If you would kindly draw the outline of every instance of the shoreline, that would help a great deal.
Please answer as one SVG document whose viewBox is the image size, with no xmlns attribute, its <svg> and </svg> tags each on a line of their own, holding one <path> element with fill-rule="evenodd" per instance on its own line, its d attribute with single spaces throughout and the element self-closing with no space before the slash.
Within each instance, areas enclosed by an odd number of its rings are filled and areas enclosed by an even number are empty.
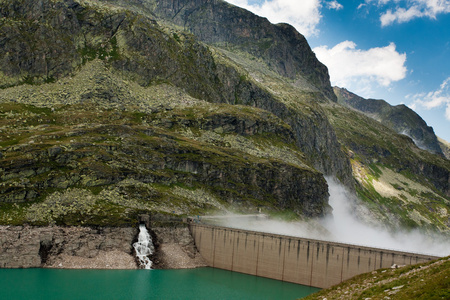
<svg viewBox="0 0 450 300">
<path fill-rule="evenodd" d="M 95 228 L 91 227 L 33 226 L 26 225 L 20 226 L 2 226 L 0 228 L 0 268 L 40 268 L 63 269 L 127 269 L 131 270 L 139 268 L 132 244 L 137 240 L 138 229 L 133 227 L 103 227 Z M 158 227 L 149 229 L 152 233 L 155 246 L 155 252 L 150 258 L 153 263 L 153 269 L 183 269 L 207 266 L 195 247 L 187 227 Z"/>
</svg>

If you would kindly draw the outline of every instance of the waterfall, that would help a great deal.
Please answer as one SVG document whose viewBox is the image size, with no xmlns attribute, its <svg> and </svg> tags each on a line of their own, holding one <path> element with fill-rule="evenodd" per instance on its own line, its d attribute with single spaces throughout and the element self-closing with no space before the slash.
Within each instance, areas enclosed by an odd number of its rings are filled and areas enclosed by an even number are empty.
<svg viewBox="0 0 450 300">
<path fill-rule="evenodd" d="M 151 269 L 152 263 L 152 261 L 147 256 L 152 254 L 154 250 L 154 248 L 151 237 L 145 226 L 146 225 L 141 223 L 139 227 L 140 231 L 137 242 L 133 244 L 133 248 L 134 247 L 136 252 L 136 256 L 138 257 L 140 264 L 141 267 L 145 269 Z"/>
</svg>

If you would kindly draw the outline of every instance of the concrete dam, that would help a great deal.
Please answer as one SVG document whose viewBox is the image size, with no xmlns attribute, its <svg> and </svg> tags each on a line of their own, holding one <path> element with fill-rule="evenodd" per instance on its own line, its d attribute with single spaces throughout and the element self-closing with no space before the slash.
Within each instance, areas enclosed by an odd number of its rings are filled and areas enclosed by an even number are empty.
<svg viewBox="0 0 450 300">
<path fill-rule="evenodd" d="M 197 248 L 209 266 L 227 270 L 321 288 L 326 288 L 339 283 L 356 275 L 382 268 L 388 268 L 395 264 L 400 265 L 410 265 L 429 261 L 439 258 L 433 256 L 389 250 L 332 242 L 258 232 L 200 224 L 190 223 L 189 227 Z"/>
</svg>

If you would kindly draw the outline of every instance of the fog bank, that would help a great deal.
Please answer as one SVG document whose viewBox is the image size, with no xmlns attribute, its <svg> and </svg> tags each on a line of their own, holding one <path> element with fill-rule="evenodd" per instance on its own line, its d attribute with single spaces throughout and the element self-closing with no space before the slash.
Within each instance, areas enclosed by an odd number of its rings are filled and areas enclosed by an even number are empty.
<svg viewBox="0 0 450 300">
<path fill-rule="evenodd" d="M 322 219 L 313 220 L 306 222 L 286 222 L 269 219 L 263 216 L 246 218 L 231 216 L 214 220 L 215 224 L 223 226 L 284 235 L 345 243 L 380 248 L 427 254 L 438 256 L 445 256 L 450 255 L 450 238 L 441 234 L 426 234 L 419 231 L 400 231 L 392 233 L 388 230 L 377 220 L 371 220 L 370 225 L 361 219 L 368 220 L 369 217 L 365 214 L 368 210 L 364 207 L 340 184 L 333 179 L 327 178 L 330 196 L 329 202 L 333 209 L 332 215 Z"/>
<path fill-rule="evenodd" d="M 429 254 L 440 256 L 445 256 L 450 255 L 450 238 L 441 234 L 430 234 L 424 233 L 418 230 L 390 232 L 383 225 L 374 221 L 373 225 L 369 225 L 358 218 L 358 202 L 353 200 L 351 194 L 347 192 L 343 186 L 332 179 L 326 178 L 329 186 L 330 199 L 329 203 L 333 208 L 333 216 L 320 221 L 329 232 L 331 240 L 347 243 L 361 245 L 365 245 L 373 247 Z"/>
</svg>

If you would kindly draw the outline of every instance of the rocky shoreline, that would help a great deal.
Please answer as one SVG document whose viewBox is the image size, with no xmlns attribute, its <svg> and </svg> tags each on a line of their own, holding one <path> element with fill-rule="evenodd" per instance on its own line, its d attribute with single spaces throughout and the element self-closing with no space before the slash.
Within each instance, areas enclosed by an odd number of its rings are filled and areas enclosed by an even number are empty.
<svg viewBox="0 0 450 300">
<path fill-rule="evenodd" d="M 26 226 L 0 226 L 0 268 L 53 268 L 76 269 L 138 269 L 134 249 L 132 245 L 136 240 L 138 229 L 131 227 L 68 227 L 54 226 L 40 227 L 24 225 Z M 202 266 L 206 266 L 196 249 L 187 227 L 179 228 L 156 228 L 151 230 L 156 250 L 151 259 L 154 263 L 154 268 L 165 269 L 193 268 Z"/>
</svg>

